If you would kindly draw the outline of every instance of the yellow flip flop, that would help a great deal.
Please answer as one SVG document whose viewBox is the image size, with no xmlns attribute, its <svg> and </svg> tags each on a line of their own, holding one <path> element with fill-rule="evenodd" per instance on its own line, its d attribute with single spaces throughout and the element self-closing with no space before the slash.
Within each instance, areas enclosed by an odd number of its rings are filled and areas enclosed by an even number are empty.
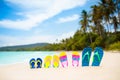
<svg viewBox="0 0 120 80">
<path fill-rule="evenodd" d="M 53 58 L 53 66 L 54 68 L 58 68 L 59 66 L 59 57 L 56 55 L 54 55 Z"/>
<path fill-rule="evenodd" d="M 44 60 L 44 66 L 45 68 L 49 68 L 51 66 L 51 62 L 52 58 L 51 56 L 46 56 Z"/>
</svg>

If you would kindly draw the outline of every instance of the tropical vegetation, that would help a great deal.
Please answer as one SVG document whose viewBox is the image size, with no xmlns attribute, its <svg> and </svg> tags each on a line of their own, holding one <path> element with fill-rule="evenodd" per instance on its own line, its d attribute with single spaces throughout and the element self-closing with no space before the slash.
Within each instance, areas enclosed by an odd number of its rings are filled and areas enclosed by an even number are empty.
<svg viewBox="0 0 120 80">
<path fill-rule="evenodd" d="M 100 46 L 104 48 L 104 49 L 111 50 L 120 50 L 120 0 L 101 0 L 97 3 L 99 4 L 93 5 L 91 6 L 91 10 L 89 11 L 83 10 L 81 13 L 80 22 L 79 20 L 80 28 L 80 29 L 76 31 L 76 32 L 73 37 L 67 38 L 68 39 L 63 39 L 60 43 L 54 44 L 48 45 L 50 46 L 45 46 L 44 49 L 51 50 L 81 50 L 85 47 L 89 46 L 93 48 L 93 50 L 96 46 Z M 48 47 L 50 48 L 47 48 Z"/>
<path fill-rule="evenodd" d="M 80 18 L 80 22 L 79 20 L 80 27 L 75 33 L 72 37 L 65 39 L 61 40 L 61 42 L 59 43 L 55 43 L 40 47 L 40 46 L 32 48 L 22 49 L 22 48 L 18 50 L 49 50 L 47 51 L 56 50 L 81 50 L 86 47 L 89 46 L 93 49 L 97 46 L 99 46 L 105 49 L 110 50 L 120 50 L 120 0 L 100 0 L 96 5 L 92 5 L 90 9 L 90 11 L 83 10 L 81 13 Z"/>
</svg>

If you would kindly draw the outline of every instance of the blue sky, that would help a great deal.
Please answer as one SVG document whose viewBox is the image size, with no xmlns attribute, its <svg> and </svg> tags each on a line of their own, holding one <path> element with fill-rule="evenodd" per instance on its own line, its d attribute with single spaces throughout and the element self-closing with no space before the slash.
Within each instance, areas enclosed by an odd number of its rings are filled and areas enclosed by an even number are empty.
<svg viewBox="0 0 120 80">
<path fill-rule="evenodd" d="M 0 46 L 6 46 L 19 45 L 44 42 L 52 43 L 56 42 L 56 38 L 57 39 L 59 43 L 61 39 L 70 38 L 68 37 L 73 36 L 77 29 L 81 28 L 80 27 L 79 23 L 81 11 L 84 10 L 90 11 L 90 6 L 96 4 L 97 2 L 97 0 L 0 0 Z"/>
</svg>

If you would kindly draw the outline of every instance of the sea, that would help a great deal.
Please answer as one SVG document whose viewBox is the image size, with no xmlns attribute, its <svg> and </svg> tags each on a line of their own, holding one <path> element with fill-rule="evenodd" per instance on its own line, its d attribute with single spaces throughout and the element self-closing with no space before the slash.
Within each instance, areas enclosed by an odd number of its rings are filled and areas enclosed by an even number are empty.
<svg viewBox="0 0 120 80">
<path fill-rule="evenodd" d="M 13 64 L 27 62 L 29 62 L 31 58 L 35 58 L 35 59 L 39 58 L 43 59 L 46 57 L 44 56 L 50 55 L 51 55 L 51 56 L 55 54 L 59 54 L 59 52 L 51 51 L 6 51 L 4 52 L 0 52 L 0 65 L 4 65 Z"/>
</svg>

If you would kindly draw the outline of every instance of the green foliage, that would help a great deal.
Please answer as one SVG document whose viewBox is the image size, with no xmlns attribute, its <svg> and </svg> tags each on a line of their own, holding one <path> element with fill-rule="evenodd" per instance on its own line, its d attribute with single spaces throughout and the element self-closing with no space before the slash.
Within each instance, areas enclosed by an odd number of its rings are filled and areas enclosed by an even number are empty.
<svg viewBox="0 0 120 80">
<path fill-rule="evenodd" d="M 108 50 L 116 50 L 120 51 L 120 41 L 116 42 L 112 44 L 108 47 Z"/>
<path fill-rule="evenodd" d="M 106 47 L 110 45 L 111 44 L 112 44 L 117 41 L 117 36 L 115 35 L 111 35 L 107 37 L 106 38 L 105 43 Z"/>
<path fill-rule="evenodd" d="M 104 47 L 104 41 L 102 40 L 104 40 L 101 36 L 97 36 L 99 37 L 96 37 L 95 42 L 92 43 L 91 46 L 93 49 L 97 46 L 101 46 Z"/>
</svg>

